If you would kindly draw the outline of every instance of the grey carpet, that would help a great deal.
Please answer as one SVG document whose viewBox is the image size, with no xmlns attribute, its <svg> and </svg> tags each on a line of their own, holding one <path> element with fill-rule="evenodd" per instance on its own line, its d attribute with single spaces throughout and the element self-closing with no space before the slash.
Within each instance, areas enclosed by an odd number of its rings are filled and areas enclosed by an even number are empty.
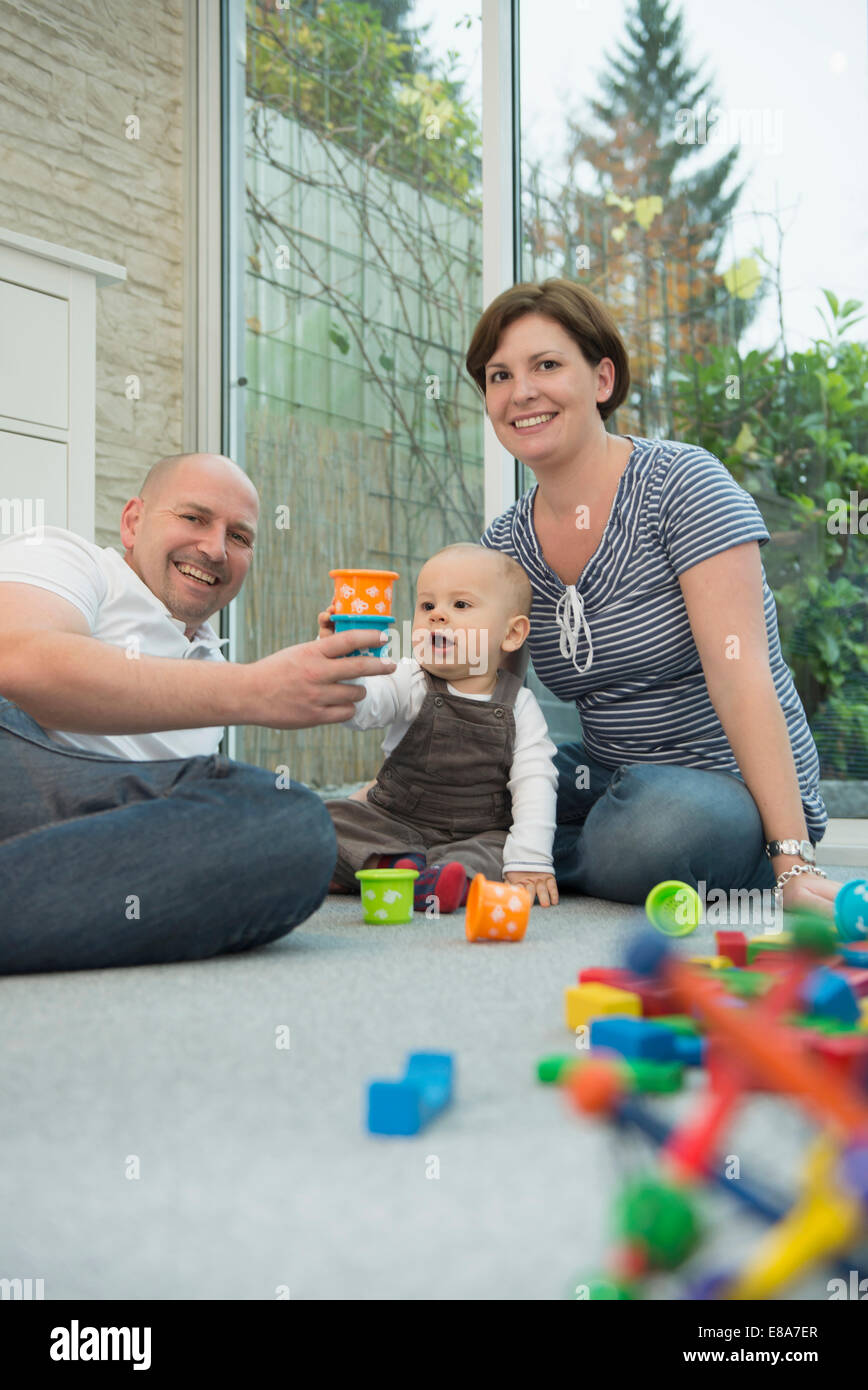
<svg viewBox="0 0 868 1390">
<path fill-rule="evenodd" d="M 562 1094 L 534 1080 L 536 1058 L 573 1044 L 563 1021 L 563 991 L 583 965 L 619 963 L 631 930 L 644 919 L 639 909 L 572 896 L 552 911 L 535 908 L 524 943 L 470 945 L 463 937 L 463 913 L 397 928 L 363 926 L 358 899 L 331 897 L 313 919 L 282 941 L 248 954 L 192 964 L 0 979 L 0 1042 L 4 1059 L 0 1127 L 0 1278 L 42 1278 L 46 1299 L 273 1299 L 287 1288 L 291 1299 L 561 1299 L 602 1265 L 610 1235 L 611 1201 L 623 1177 L 642 1170 L 654 1153 L 644 1141 L 616 1140 L 605 1125 L 569 1114 Z M 371 1137 L 363 1127 L 363 1096 L 369 1078 L 398 1076 L 408 1051 L 452 1051 L 458 1072 L 455 1105 L 412 1140 Z M 726 1150 L 765 1183 L 790 1192 L 810 1127 L 794 1106 L 769 1096 L 750 1100 L 727 1136 Z M 707 1191 L 702 1198 L 708 1236 L 688 1269 L 695 1274 L 740 1263 L 764 1229 L 725 1194 Z M 802 1280 L 786 1296 L 826 1298 L 826 1271 Z M 687 941 L 689 954 L 713 951 L 712 928 L 704 925 Z M 653 1101 L 663 1115 L 682 1114 L 690 1096 Z M 661 1278 L 649 1292 L 658 1299 L 676 1296 L 679 1282 Z M 289 1051 L 274 1046 L 281 1025 L 289 1027 Z M 861 872 L 837 867 L 829 875 L 843 881 Z M 141 1176 L 125 1176 L 134 1155 Z"/>
</svg>

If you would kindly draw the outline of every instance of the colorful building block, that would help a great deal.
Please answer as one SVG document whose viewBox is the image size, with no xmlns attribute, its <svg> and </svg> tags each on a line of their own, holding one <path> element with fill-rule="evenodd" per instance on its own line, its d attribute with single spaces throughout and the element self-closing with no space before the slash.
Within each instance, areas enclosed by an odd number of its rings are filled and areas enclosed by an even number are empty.
<svg viewBox="0 0 868 1390">
<path fill-rule="evenodd" d="M 790 969 L 795 958 L 790 952 L 781 952 L 749 947 L 749 964 L 746 969 L 762 972 L 779 973 Z"/>
<path fill-rule="evenodd" d="M 454 1070 L 452 1054 L 439 1053 L 415 1053 L 408 1056 L 404 1078 L 398 1081 L 376 1080 L 369 1082 L 368 1094 L 367 1126 L 370 1133 L 389 1135 L 412 1135 L 417 1133 L 451 1102 Z"/>
<path fill-rule="evenodd" d="M 678 1033 L 682 1033 L 695 1035 L 700 1032 L 700 1025 L 696 1018 L 682 1014 L 657 1015 L 655 1021 Z"/>
<path fill-rule="evenodd" d="M 718 953 L 729 958 L 735 967 L 744 967 L 747 963 L 747 940 L 744 932 L 732 930 L 720 930 L 715 932 L 715 940 Z"/>
<path fill-rule="evenodd" d="M 791 934 L 787 932 L 763 935 L 748 939 L 746 946 L 747 964 L 752 964 L 759 955 L 769 953 L 778 953 L 791 954 L 793 950 L 793 939 Z"/>
<path fill-rule="evenodd" d="M 734 962 L 731 958 L 724 955 L 716 955 L 714 956 L 695 956 L 689 958 L 689 963 L 694 965 L 701 966 L 715 970 L 724 969 L 730 969 L 734 967 Z"/>
<path fill-rule="evenodd" d="M 681 1061 L 676 1052 L 679 1038 L 684 1036 L 653 1021 L 630 1016 L 595 1018 L 591 1023 L 591 1046 L 612 1049 L 625 1057 L 661 1061 Z"/>
<path fill-rule="evenodd" d="M 682 1033 L 677 1033 L 675 1043 L 675 1055 L 678 1061 L 684 1065 L 691 1066 L 701 1066 L 705 1064 L 707 1049 L 707 1039 L 697 1036 L 692 1036 Z"/>
<path fill-rule="evenodd" d="M 581 1059 L 574 1054 L 554 1054 L 542 1058 L 538 1061 L 536 1071 L 538 1080 L 545 1084 L 562 1084 L 571 1071 L 581 1065 Z"/>
<path fill-rule="evenodd" d="M 731 970 L 722 970 L 715 972 L 715 977 L 724 988 L 733 994 L 743 998 L 753 998 L 763 994 L 769 989 L 774 982 L 774 977 L 769 973 L 747 968 L 741 969 L 735 968 Z"/>
<path fill-rule="evenodd" d="M 861 1002 L 868 994 L 868 969 L 846 965 L 842 965 L 835 968 L 835 973 L 846 981 L 853 992 Z"/>
<path fill-rule="evenodd" d="M 640 998 L 634 993 L 602 983 L 588 983 L 566 988 L 565 993 L 565 1011 L 567 1027 L 572 1031 L 598 1017 L 615 1014 L 620 1015 L 627 1014 L 639 1017 L 642 1011 Z"/>
<path fill-rule="evenodd" d="M 634 1084 L 633 1089 L 638 1093 L 651 1093 L 658 1094 L 671 1093 L 683 1089 L 684 1066 L 679 1062 L 663 1062 L 639 1058 L 623 1058 L 624 1065 L 630 1070 Z"/>
<path fill-rule="evenodd" d="M 604 983 L 638 995 L 641 1001 L 643 1017 L 655 1017 L 673 1011 L 677 1006 L 677 1000 L 669 987 L 619 967 L 589 967 L 579 971 L 578 978 L 579 983 Z"/>
<path fill-rule="evenodd" d="M 578 983 L 602 983 L 617 988 L 632 990 L 633 983 L 638 978 L 625 968 L 621 967 L 607 967 L 595 966 L 581 969 L 578 973 Z"/>
<path fill-rule="evenodd" d="M 847 982 L 826 966 L 821 966 L 809 974 L 804 982 L 801 992 L 801 1002 L 808 1014 L 837 1019 L 846 1023 L 856 1023 L 860 1017 L 859 1002 Z"/>
<path fill-rule="evenodd" d="M 830 1034 L 818 1033 L 808 1034 L 808 1046 L 814 1054 L 823 1058 L 841 1075 L 857 1086 L 865 1086 L 868 1081 L 868 1034 L 859 1032 Z"/>
<path fill-rule="evenodd" d="M 628 1089 L 637 1093 L 670 1093 L 681 1090 L 683 1086 L 683 1066 L 677 1062 L 661 1062 L 636 1058 L 620 1057 L 618 1063 L 628 1084 Z M 579 1058 L 574 1054 L 555 1054 L 540 1059 L 537 1065 L 537 1079 L 543 1083 L 563 1085 L 586 1063 L 587 1057 Z"/>
</svg>

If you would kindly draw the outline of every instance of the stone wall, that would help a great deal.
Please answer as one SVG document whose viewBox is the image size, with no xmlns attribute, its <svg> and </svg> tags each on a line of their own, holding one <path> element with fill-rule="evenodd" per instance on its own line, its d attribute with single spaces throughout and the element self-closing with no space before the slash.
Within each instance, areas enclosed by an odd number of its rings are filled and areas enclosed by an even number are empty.
<svg viewBox="0 0 868 1390">
<path fill-rule="evenodd" d="M 118 545 L 118 513 L 155 459 L 182 448 L 184 195 L 182 157 L 184 29 L 182 0 L 0 0 L 0 226 L 126 265 L 127 284 L 97 290 L 96 447 L 96 542 Z M 127 378 L 139 378 L 140 399 L 127 399 Z"/>
</svg>

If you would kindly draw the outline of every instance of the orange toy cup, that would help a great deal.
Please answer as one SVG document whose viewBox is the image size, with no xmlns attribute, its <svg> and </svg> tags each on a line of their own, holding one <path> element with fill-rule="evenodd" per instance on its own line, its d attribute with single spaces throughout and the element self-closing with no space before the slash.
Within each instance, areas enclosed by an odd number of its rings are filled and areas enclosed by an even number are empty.
<svg viewBox="0 0 868 1390">
<path fill-rule="evenodd" d="M 335 613 L 342 615 L 366 615 L 387 617 L 391 615 L 393 583 L 399 576 L 397 572 L 371 569 L 333 569 L 328 573 L 335 581 L 335 591 L 334 595 Z"/>
<path fill-rule="evenodd" d="M 529 917 L 531 903 L 528 891 L 523 886 L 487 880 L 481 873 L 475 876 L 469 889 L 466 908 L 466 935 L 468 940 L 495 940 L 520 941 L 525 933 Z"/>
</svg>

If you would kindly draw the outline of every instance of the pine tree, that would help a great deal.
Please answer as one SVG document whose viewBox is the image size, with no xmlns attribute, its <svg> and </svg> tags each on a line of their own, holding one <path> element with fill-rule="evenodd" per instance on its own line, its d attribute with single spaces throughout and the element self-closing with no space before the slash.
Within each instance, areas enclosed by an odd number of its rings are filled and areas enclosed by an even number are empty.
<svg viewBox="0 0 868 1390">
<path fill-rule="evenodd" d="M 568 156 L 573 190 L 595 184 L 594 192 L 576 192 L 573 222 L 579 221 L 577 242 L 588 248 L 588 276 L 579 276 L 606 299 L 626 323 L 635 365 L 640 428 L 668 428 L 668 375 L 676 359 L 684 353 L 701 359 L 705 345 L 735 341 L 757 310 L 759 295 L 743 298 L 729 292 L 716 270 L 730 218 L 743 190 L 744 180 L 732 184 L 739 153 L 737 145 L 711 161 L 705 141 L 712 130 L 716 99 L 711 80 L 690 63 L 686 50 L 683 15 L 667 0 L 633 0 L 625 22 L 625 36 L 598 78 L 600 95 L 589 103 L 589 121 L 570 120 Z"/>
<path fill-rule="evenodd" d="M 683 138 L 686 122 L 678 113 L 710 111 L 717 103 L 711 82 L 689 65 L 685 49 L 683 14 L 671 11 L 670 0 L 633 0 L 633 9 L 626 17 L 626 41 L 619 43 L 616 56 L 606 56 L 609 68 L 599 79 L 602 97 L 589 103 L 592 115 L 605 131 L 598 140 L 579 131 L 573 123 L 578 151 L 585 157 L 604 153 L 613 135 L 620 139 L 624 173 L 633 189 L 632 196 L 684 197 L 697 222 L 708 228 L 709 250 L 719 250 L 727 218 L 738 202 L 744 182 L 727 192 L 723 191 L 738 159 L 738 148 L 730 149 L 711 164 L 692 174 L 682 167 L 703 150 L 703 144 Z"/>
</svg>

